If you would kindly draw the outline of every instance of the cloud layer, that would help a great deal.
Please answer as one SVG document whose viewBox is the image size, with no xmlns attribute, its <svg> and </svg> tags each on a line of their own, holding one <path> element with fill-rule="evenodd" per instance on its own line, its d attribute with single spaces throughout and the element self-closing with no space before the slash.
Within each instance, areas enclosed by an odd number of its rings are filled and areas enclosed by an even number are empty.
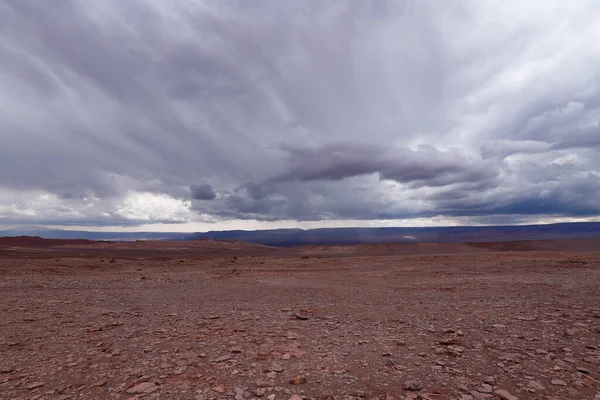
<svg viewBox="0 0 600 400">
<path fill-rule="evenodd" d="M 489 0 L 481 1 L 275 1 L 64 0 L 56 3 L 4 0 L 0 9 L 0 223 L 35 223 L 109 225 L 257 219 L 266 221 L 373 220 L 447 216 L 499 223 L 532 217 L 590 217 L 600 215 L 600 47 L 600 6 L 595 0 L 530 2 Z"/>
</svg>

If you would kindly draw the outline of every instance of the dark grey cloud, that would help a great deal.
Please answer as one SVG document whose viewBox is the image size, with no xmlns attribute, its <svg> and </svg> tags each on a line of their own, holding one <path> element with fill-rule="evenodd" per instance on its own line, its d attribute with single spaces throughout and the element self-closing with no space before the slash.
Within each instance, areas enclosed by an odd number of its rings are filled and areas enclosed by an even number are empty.
<svg viewBox="0 0 600 400">
<path fill-rule="evenodd" d="M 436 216 L 469 217 L 492 221 L 600 215 L 600 189 L 600 44 L 600 8 L 594 0 L 571 2 L 547 0 L 542 14 L 536 2 L 508 1 L 421 1 L 321 2 L 261 0 L 256 2 L 207 0 L 192 2 L 95 0 L 46 2 L 3 0 L 0 9 L 0 221 L 126 225 L 153 222 L 244 220 L 354 220 L 401 219 Z"/>
<path fill-rule="evenodd" d="M 217 196 L 215 190 L 208 184 L 202 184 L 200 185 L 191 185 L 190 190 L 192 199 L 199 200 L 214 200 Z"/>
<path fill-rule="evenodd" d="M 362 175 L 377 174 L 380 179 L 409 184 L 413 187 L 425 186 L 434 187 L 465 182 L 486 181 L 492 183 L 499 173 L 500 166 L 477 159 L 467 159 L 458 148 L 443 152 L 430 145 L 424 145 L 413 151 L 406 148 L 385 147 L 380 145 L 355 143 L 334 143 L 315 149 L 284 147 L 290 154 L 288 170 L 275 177 L 274 181 L 291 181 L 338 180 Z"/>
</svg>

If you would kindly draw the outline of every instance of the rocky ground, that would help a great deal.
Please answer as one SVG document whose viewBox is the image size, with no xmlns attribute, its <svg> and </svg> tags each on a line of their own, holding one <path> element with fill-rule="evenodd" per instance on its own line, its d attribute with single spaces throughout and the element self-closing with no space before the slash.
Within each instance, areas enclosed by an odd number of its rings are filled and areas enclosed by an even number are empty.
<svg viewBox="0 0 600 400">
<path fill-rule="evenodd" d="M 120 257 L 109 246 L 104 253 L 47 249 L 0 253 L 0 399 L 9 399 L 335 399 L 557 399 L 600 399 L 600 252 L 489 252 L 454 254 L 312 254 L 289 251 L 258 254 L 239 252 L 195 256 L 187 249 L 183 258 L 175 252 L 168 256 L 152 257 L 152 247 L 146 246 L 147 258 Z"/>
</svg>

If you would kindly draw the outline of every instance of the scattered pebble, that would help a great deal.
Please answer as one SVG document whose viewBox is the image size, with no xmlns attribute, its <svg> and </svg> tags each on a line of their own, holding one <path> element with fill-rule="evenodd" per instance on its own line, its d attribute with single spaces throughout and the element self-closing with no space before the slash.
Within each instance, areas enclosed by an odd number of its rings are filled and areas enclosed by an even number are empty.
<svg viewBox="0 0 600 400">
<path fill-rule="evenodd" d="M 226 388 L 222 385 L 219 385 L 212 388 L 212 391 L 221 394 L 223 394 L 227 392 Z"/>
</svg>

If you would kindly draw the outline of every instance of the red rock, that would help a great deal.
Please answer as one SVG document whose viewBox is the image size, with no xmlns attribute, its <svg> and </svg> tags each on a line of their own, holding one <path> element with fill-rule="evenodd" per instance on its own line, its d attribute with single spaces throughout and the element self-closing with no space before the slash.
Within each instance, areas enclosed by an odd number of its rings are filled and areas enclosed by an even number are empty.
<svg viewBox="0 0 600 400">
<path fill-rule="evenodd" d="M 307 378 L 303 376 L 296 376 L 298 377 L 291 378 L 288 382 L 294 385 L 298 385 L 307 383 Z"/>
</svg>

